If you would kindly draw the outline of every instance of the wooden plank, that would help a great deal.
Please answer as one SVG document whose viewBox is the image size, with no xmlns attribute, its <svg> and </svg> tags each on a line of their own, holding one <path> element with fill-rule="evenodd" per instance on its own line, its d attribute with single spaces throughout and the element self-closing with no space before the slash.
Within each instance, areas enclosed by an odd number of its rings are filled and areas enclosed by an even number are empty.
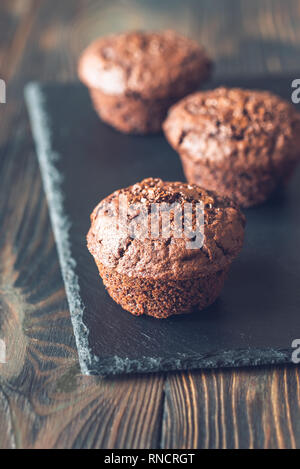
<svg viewBox="0 0 300 469">
<path fill-rule="evenodd" d="M 180 448 L 215 448 L 219 449 L 262 448 L 267 449 L 282 448 L 299 448 L 300 442 L 298 423 L 300 416 L 299 387 L 299 370 L 295 368 L 288 368 L 268 369 L 263 368 L 255 370 L 247 369 L 241 371 L 201 372 L 174 375 L 168 378 L 165 393 L 165 405 L 162 436 L 162 447 L 169 448 L 177 448 L 180 441 Z"/>
<path fill-rule="evenodd" d="M 7 124 L 5 135 L 6 142 L 0 150 L 1 177 L 0 220 L 1 268 L 0 273 L 1 335 L 7 343 L 7 364 L 0 365 L 0 448 L 12 448 L 131 447 L 156 447 L 159 439 L 163 397 L 163 378 L 158 375 L 146 378 L 135 377 L 125 380 L 102 380 L 80 376 L 74 339 L 45 199 L 24 107 L 21 101 L 23 84 L 28 80 L 37 77 L 50 79 L 58 76 L 63 79 L 70 74 L 62 59 L 67 53 L 58 43 L 49 55 L 42 55 L 40 47 L 49 47 L 49 42 L 41 40 L 46 31 L 58 29 L 58 34 L 62 33 L 63 21 L 69 24 L 84 2 L 76 2 L 56 8 L 54 15 L 52 2 L 45 2 L 39 13 L 38 21 L 30 22 L 28 28 L 17 26 L 27 33 L 27 45 L 16 43 L 22 50 L 11 69 L 10 87 L 14 102 L 2 112 Z"/>
<path fill-rule="evenodd" d="M 299 413 L 299 370 L 294 368 L 264 368 L 259 370 L 190 373 L 173 375 L 166 380 L 166 394 L 161 447 L 170 448 L 217 448 L 300 448 Z M 203 7 L 197 16 L 193 14 L 193 34 L 206 43 L 218 62 L 216 73 L 220 76 L 227 74 L 245 75 L 251 73 L 261 73 L 299 70 L 298 60 L 300 36 L 300 16 L 299 1 L 264 1 L 230 0 L 218 8 L 220 4 L 217 0 L 202 3 Z"/>
<path fill-rule="evenodd" d="M 1 309 L 1 337 L 5 338 L 7 346 L 7 364 L 0 365 L 0 447 L 34 448 L 47 447 L 79 447 L 156 446 L 159 433 L 160 415 L 162 411 L 163 379 L 159 376 L 111 381 L 80 377 L 75 344 L 59 266 L 37 164 L 31 142 L 26 142 L 27 128 L 19 127 L 11 144 L 1 152 L 0 186 L 3 194 L 0 199 L 1 253 L 0 287 Z"/>
<path fill-rule="evenodd" d="M 23 86 L 29 79 L 67 80 L 76 78 L 76 59 L 83 47 L 95 36 L 118 28 L 173 27 L 200 38 L 218 60 L 217 74 L 238 74 L 299 69 L 300 9 L 298 0 L 230 0 L 221 3 L 217 0 L 194 1 L 202 7 L 198 10 L 188 9 L 180 13 L 159 1 L 148 2 L 128 1 L 124 2 L 65 0 L 54 5 L 50 0 L 26 2 L 15 0 L 1 1 L 0 56 L 0 75 L 6 71 L 9 81 L 9 102 L 1 108 L 0 147 L 0 257 L 0 333 L 7 338 L 9 365 L 0 365 L 0 447 L 67 447 L 175 447 L 299 447 L 299 373 L 295 368 L 236 372 L 178 374 L 169 376 L 165 388 L 165 409 L 163 414 L 164 378 L 159 376 L 106 381 L 78 376 L 77 355 L 45 200 L 28 127 L 22 98 Z"/>
</svg>

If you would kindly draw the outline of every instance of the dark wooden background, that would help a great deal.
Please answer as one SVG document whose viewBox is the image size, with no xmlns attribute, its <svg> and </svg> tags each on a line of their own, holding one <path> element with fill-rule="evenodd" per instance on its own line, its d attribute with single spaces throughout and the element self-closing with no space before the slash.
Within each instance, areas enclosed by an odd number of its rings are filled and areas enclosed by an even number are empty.
<svg viewBox="0 0 300 469">
<path fill-rule="evenodd" d="M 23 85 L 30 80 L 65 81 L 76 79 L 76 63 L 78 55 L 88 42 L 98 35 L 130 28 L 151 28 L 172 27 L 195 37 L 205 45 L 217 62 L 216 73 L 240 75 L 300 70 L 300 2 L 296 0 L 198 0 L 187 2 L 172 0 L 106 0 L 0 0 L 0 77 L 7 81 L 7 104 L 0 105 L 0 337 L 6 339 L 8 363 L 0 365 L 0 448 L 293 448 L 300 447 L 300 373 L 296 367 L 180 373 L 105 379 L 80 376 L 74 339 L 47 208 L 23 99 Z"/>
</svg>

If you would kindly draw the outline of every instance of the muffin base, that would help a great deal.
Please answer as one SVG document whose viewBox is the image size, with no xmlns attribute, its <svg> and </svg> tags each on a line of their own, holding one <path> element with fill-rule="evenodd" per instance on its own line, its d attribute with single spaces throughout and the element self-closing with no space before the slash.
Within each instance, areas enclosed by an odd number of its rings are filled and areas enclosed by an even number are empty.
<svg viewBox="0 0 300 469">
<path fill-rule="evenodd" d="M 252 171 L 248 170 L 242 171 L 227 170 L 212 164 L 208 165 L 195 162 L 187 155 L 182 152 L 180 156 L 186 178 L 190 184 L 197 184 L 208 190 L 213 190 L 219 193 L 220 195 L 229 197 L 240 206 L 245 208 L 260 204 L 267 200 L 279 185 L 289 180 L 298 162 L 298 160 L 286 158 L 279 167 L 270 169 Z"/>
<path fill-rule="evenodd" d="M 196 309 L 201 310 L 213 303 L 217 298 L 222 290 L 229 267 L 227 267 L 223 270 L 208 275 L 186 280 L 172 280 L 164 281 L 130 277 L 117 273 L 115 269 L 104 267 L 102 263 L 96 261 L 100 275 L 109 294 L 116 303 L 120 304 L 122 308 L 137 316 L 143 315 L 143 314 L 162 319 L 174 315 L 189 313 Z"/>
<path fill-rule="evenodd" d="M 116 96 L 106 95 L 100 91 L 95 89 L 90 89 L 90 94 L 94 108 L 101 119 L 115 128 L 124 133 L 137 134 L 141 134 L 156 133 L 161 131 L 162 123 L 166 116 L 167 111 L 172 104 L 177 100 L 173 98 L 156 100 L 143 100 L 139 97 L 131 96 Z"/>
</svg>

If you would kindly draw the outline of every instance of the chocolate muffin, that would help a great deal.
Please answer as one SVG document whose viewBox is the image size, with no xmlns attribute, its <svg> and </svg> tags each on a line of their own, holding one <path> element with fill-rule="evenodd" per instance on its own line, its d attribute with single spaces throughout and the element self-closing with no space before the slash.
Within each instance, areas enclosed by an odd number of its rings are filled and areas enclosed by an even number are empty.
<svg viewBox="0 0 300 469">
<path fill-rule="evenodd" d="M 81 80 L 89 88 L 94 107 L 102 119 L 121 131 L 127 133 L 147 134 L 160 131 L 163 120 L 170 105 L 194 90 L 208 77 L 211 67 L 211 63 L 203 49 L 194 41 L 169 30 L 160 32 L 132 32 L 100 38 L 91 44 L 83 53 L 79 61 L 78 73 Z"/>
<path fill-rule="evenodd" d="M 209 190 L 215 190 L 222 195 L 228 196 L 243 207 L 248 207 L 265 201 L 271 194 L 280 182 L 288 180 L 299 160 L 300 152 L 300 117 L 293 106 L 277 96 L 266 91 L 256 91 L 221 87 L 214 90 L 195 93 L 185 98 L 171 108 L 163 127 L 168 141 L 180 155 L 187 180 L 191 183 L 196 183 Z"/>
<path fill-rule="evenodd" d="M 230 199 L 222 197 L 213 192 L 207 191 L 195 185 L 189 185 L 179 182 L 164 182 L 160 179 L 150 178 L 127 188 L 116 191 L 98 204 L 91 215 L 91 225 L 87 238 L 89 251 L 93 255 L 101 276 L 110 296 L 125 309 L 135 315 L 145 314 L 159 318 L 165 318 L 172 315 L 192 312 L 195 308 L 202 309 L 214 302 L 219 295 L 231 263 L 241 250 L 243 241 L 245 220 L 241 212 Z M 141 214 L 145 216 L 135 221 Z"/>
</svg>

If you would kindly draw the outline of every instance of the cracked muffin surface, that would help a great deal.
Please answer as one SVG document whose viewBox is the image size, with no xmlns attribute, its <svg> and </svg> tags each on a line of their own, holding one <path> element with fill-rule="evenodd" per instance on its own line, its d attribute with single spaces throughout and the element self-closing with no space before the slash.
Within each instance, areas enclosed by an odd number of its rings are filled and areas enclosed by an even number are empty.
<svg viewBox="0 0 300 469">
<path fill-rule="evenodd" d="M 278 183 L 287 179 L 299 161 L 300 129 L 300 116 L 292 105 L 270 92 L 221 87 L 216 89 L 192 94 L 173 106 L 163 126 L 168 141 L 181 156 L 186 176 L 189 182 L 195 182 L 209 189 L 217 190 L 222 194 L 231 197 L 242 206 L 249 206 L 264 201 L 276 187 Z"/>
<path fill-rule="evenodd" d="M 122 132 L 142 134 L 159 132 L 168 108 L 179 99 L 198 88 L 210 75 L 211 67 L 211 62 L 203 48 L 194 41 L 179 34 L 174 31 L 167 30 L 158 32 L 146 32 L 136 31 L 103 37 L 94 41 L 82 54 L 79 60 L 78 69 L 79 78 L 89 89 L 94 108 L 102 119 Z"/>
<path fill-rule="evenodd" d="M 215 272 L 226 267 L 240 251 L 243 242 L 245 218 L 237 207 L 230 199 L 221 197 L 213 192 L 205 190 L 195 185 L 190 185 L 179 182 L 165 182 L 160 179 L 149 178 L 127 188 L 116 191 L 98 204 L 91 216 L 91 226 L 88 236 L 88 247 L 93 256 L 99 260 L 106 267 L 115 269 L 119 274 L 125 274 L 129 276 L 160 279 L 183 279 Z M 186 203 L 190 204 L 191 212 L 195 213 L 196 203 L 201 203 L 204 210 L 204 224 L 201 228 L 203 236 L 203 244 L 201 248 L 190 248 L 188 242 L 191 237 L 188 229 L 184 230 L 181 237 L 174 236 L 175 230 L 171 229 L 167 238 L 154 236 L 147 224 L 143 239 L 132 238 L 128 232 L 128 225 L 124 230 L 120 225 L 115 230 L 115 216 L 119 214 L 119 205 L 120 197 L 125 196 L 131 209 L 126 216 L 132 219 L 139 213 L 140 208 L 133 205 L 139 203 L 144 207 L 149 219 L 153 204 L 157 204 L 160 208 L 160 221 L 163 211 L 164 204 L 172 204 L 176 203 L 185 210 Z M 187 219 L 182 219 L 183 224 L 188 223 Z M 171 228 L 174 221 L 174 217 L 171 221 Z M 175 215 L 171 211 L 171 218 Z"/>
<path fill-rule="evenodd" d="M 125 94 L 146 99 L 152 98 L 159 99 L 171 95 L 175 96 L 182 93 L 186 85 L 186 79 L 190 82 L 194 80 L 199 81 L 207 76 L 211 66 L 211 62 L 203 48 L 194 41 L 170 30 L 158 32 L 147 32 L 135 31 L 117 35 L 113 35 L 101 38 L 93 42 L 83 53 L 79 62 L 79 75 L 84 83 L 89 87 L 99 89 L 105 93 L 115 95 Z"/>
<path fill-rule="evenodd" d="M 242 247 L 244 232 L 245 218 L 233 202 L 228 199 L 194 185 L 190 185 L 179 182 L 165 182 L 160 179 L 149 178 L 127 188 L 116 191 L 98 204 L 91 215 L 91 227 L 87 236 L 88 248 L 94 258 L 106 289 L 115 302 L 134 315 L 147 315 L 157 318 L 166 318 L 173 315 L 190 313 L 196 309 L 201 310 L 214 302 L 221 292 L 231 262 L 238 254 Z M 134 220 L 144 211 L 146 217 L 139 220 L 136 226 L 142 229 L 142 237 L 133 236 L 128 230 L 128 222 Z M 159 230 L 153 233 L 153 224 L 144 223 L 155 211 L 159 206 L 158 226 Z M 191 233 L 201 231 L 201 246 L 190 248 Z M 164 214 L 169 218 L 171 230 L 161 237 Z M 197 224 L 197 208 L 200 204 L 203 216 L 200 225 Z M 184 229 L 181 237 L 177 237 L 176 226 Z M 190 209 L 190 218 L 184 217 L 188 205 Z M 124 213 L 124 203 L 127 209 Z"/>
</svg>

